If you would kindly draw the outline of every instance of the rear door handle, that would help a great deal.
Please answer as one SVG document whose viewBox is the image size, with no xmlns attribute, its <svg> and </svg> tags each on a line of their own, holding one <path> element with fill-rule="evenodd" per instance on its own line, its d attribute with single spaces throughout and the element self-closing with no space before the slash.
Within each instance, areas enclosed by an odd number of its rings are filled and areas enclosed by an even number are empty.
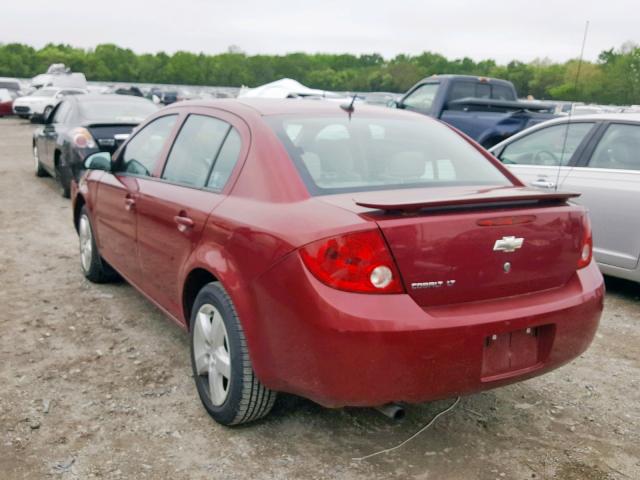
<svg viewBox="0 0 640 480">
<path fill-rule="evenodd" d="M 180 214 L 174 217 L 174 220 L 177 225 L 178 230 L 183 233 L 184 233 L 193 228 L 195 224 L 194 221 L 183 212 L 180 212 Z"/>
<path fill-rule="evenodd" d="M 131 194 L 127 194 L 125 197 L 124 202 L 125 206 L 125 210 L 130 211 L 135 208 L 136 201 Z"/>
<path fill-rule="evenodd" d="M 531 185 L 536 187 L 548 189 L 551 189 L 555 187 L 555 183 L 547 180 L 542 179 L 538 179 L 538 180 L 532 182 Z"/>
</svg>

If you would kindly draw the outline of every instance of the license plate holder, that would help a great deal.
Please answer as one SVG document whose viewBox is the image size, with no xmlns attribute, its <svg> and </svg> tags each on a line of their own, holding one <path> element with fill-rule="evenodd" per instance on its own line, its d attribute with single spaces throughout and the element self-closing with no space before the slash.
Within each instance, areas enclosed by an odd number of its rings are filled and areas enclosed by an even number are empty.
<svg viewBox="0 0 640 480">
<path fill-rule="evenodd" d="M 491 335 L 485 338 L 483 351 L 482 374 L 483 379 L 502 375 L 535 366 L 540 361 L 539 354 L 539 350 L 540 329 L 531 327 L 525 329 Z"/>
</svg>

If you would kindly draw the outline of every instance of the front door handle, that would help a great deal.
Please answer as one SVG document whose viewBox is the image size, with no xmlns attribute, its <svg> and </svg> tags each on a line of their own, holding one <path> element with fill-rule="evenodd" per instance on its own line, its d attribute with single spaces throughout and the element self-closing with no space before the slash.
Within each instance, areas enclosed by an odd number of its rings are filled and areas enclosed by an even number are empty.
<svg viewBox="0 0 640 480">
<path fill-rule="evenodd" d="M 556 186 L 554 182 L 542 179 L 538 179 L 538 180 L 532 182 L 531 185 L 536 187 L 548 189 L 552 189 Z"/>
<path fill-rule="evenodd" d="M 180 213 L 180 214 L 174 217 L 174 220 L 177 225 L 178 230 L 183 233 L 185 233 L 189 230 L 193 228 L 195 224 L 194 221 L 183 212 Z"/>
</svg>

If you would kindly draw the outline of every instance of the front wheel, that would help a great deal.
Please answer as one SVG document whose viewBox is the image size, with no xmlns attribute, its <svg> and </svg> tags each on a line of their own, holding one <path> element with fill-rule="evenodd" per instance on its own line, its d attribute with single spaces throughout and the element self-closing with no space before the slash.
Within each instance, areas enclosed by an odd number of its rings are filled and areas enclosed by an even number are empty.
<svg viewBox="0 0 640 480">
<path fill-rule="evenodd" d="M 81 267 L 83 273 L 86 278 L 92 282 L 97 283 L 104 283 L 115 280 L 118 276 L 115 272 L 102 258 L 99 254 L 86 208 L 83 205 L 78 222 L 78 227 Z"/>
<path fill-rule="evenodd" d="M 38 149 L 37 144 L 33 144 L 33 154 L 35 165 L 35 175 L 38 177 L 44 177 L 48 175 L 47 171 L 44 169 L 40 161 L 39 157 L 39 153 Z"/>
<path fill-rule="evenodd" d="M 276 399 L 276 393 L 263 386 L 255 375 L 249 354 L 244 333 L 234 306 L 225 289 L 217 281 L 207 284 L 199 293 L 194 303 L 190 320 L 192 369 L 199 397 L 208 413 L 219 423 L 225 425 L 238 425 L 262 418 L 270 412 Z"/>
</svg>

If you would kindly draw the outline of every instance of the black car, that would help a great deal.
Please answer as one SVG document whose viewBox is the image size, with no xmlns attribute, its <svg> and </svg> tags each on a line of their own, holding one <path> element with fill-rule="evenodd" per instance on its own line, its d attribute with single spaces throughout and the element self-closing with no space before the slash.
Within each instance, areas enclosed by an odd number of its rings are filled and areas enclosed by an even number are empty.
<svg viewBox="0 0 640 480">
<path fill-rule="evenodd" d="M 43 127 L 35 131 L 33 137 L 33 150 L 36 175 L 40 177 L 50 175 L 56 178 L 60 184 L 63 197 L 69 197 L 72 178 L 78 180 L 83 170 L 84 159 L 89 155 L 98 151 L 105 151 L 113 153 L 128 136 L 134 127 L 148 116 L 156 111 L 158 107 L 148 100 L 139 97 L 110 94 L 95 95 L 89 94 L 65 97 L 56 107 L 46 119 Z"/>
</svg>

